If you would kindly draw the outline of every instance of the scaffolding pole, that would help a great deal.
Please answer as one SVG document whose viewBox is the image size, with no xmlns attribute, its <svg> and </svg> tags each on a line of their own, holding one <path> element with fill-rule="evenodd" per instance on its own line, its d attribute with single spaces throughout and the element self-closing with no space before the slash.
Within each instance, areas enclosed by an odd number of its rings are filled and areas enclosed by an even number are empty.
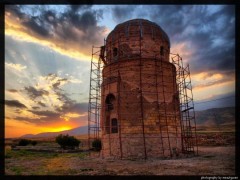
<svg viewBox="0 0 240 180">
<path fill-rule="evenodd" d="M 102 63 L 102 54 L 101 50 L 104 48 L 100 47 L 96 47 L 92 46 L 92 56 L 91 60 L 90 79 L 89 99 L 88 110 L 88 145 L 89 149 L 93 147 L 91 147 L 91 142 L 97 139 L 99 139 L 100 131 L 100 120 L 101 100 L 101 83 L 102 79 L 101 75 Z"/>
<path fill-rule="evenodd" d="M 177 54 L 171 54 L 173 55 L 171 59 L 176 68 L 176 78 L 178 89 L 179 98 L 180 104 L 181 119 L 182 149 L 183 153 L 189 154 L 193 153 L 194 154 L 198 154 L 198 146 L 197 141 L 196 126 L 195 115 L 193 97 L 190 74 L 189 63 L 185 68 L 183 65 L 182 58 Z M 196 150 L 195 152 L 195 148 L 196 146 Z"/>
</svg>

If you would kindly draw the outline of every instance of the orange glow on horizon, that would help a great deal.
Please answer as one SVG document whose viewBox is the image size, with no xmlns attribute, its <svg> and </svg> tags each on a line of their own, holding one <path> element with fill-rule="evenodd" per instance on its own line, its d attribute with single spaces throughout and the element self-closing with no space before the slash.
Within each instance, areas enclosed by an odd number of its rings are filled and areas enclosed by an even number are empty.
<svg viewBox="0 0 240 180">
<path fill-rule="evenodd" d="M 85 126 L 87 124 L 75 124 L 77 123 L 63 121 L 59 123 L 49 123 L 43 126 L 44 125 L 38 125 L 31 123 L 23 121 L 13 120 L 15 119 L 10 119 L 6 118 L 5 121 L 5 138 L 15 138 L 20 137 L 27 134 L 36 134 L 48 132 L 58 132 L 73 129 L 81 126 Z"/>
<path fill-rule="evenodd" d="M 69 126 L 63 126 L 61 127 L 57 127 L 47 128 L 49 127 L 45 128 L 46 129 L 45 132 L 57 132 L 73 129 Z"/>
</svg>

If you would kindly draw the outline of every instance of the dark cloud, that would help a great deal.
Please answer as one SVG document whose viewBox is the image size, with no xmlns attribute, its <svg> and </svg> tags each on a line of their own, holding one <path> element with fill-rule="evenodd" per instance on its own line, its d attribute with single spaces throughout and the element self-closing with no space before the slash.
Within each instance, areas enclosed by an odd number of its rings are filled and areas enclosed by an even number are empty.
<svg viewBox="0 0 240 180">
<path fill-rule="evenodd" d="M 55 111 L 63 113 L 66 112 L 68 112 L 70 108 L 75 107 L 76 101 L 69 98 L 69 94 L 62 89 L 61 88 L 62 83 L 70 82 L 69 79 L 65 78 L 58 77 L 57 74 L 51 73 L 46 76 L 45 75 L 45 80 L 47 80 L 50 84 L 52 88 L 52 89 L 57 96 L 57 100 L 58 99 L 64 104 L 59 107 L 58 105 L 53 105 L 55 109 Z M 49 94 L 49 92 L 43 89 L 36 89 L 35 87 L 31 86 L 27 87 L 24 87 L 24 89 L 27 94 L 31 99 L 35 101 L 36 104 L 41 106 L 42 107 L 47 107 L 47 104 L 41 102 L 41 100 L 43 96 L 44 95 L 48 96 Z M 40 109 L 40 107 L 33 106 L 32 109 Z"/>
<path fill-rule="evenodd" d="M 57 76 L 58 75 L 54 73 L 50 73 L 44 78 L 47 80 L 52 81 L 56 80 L 57 82 L 52 85 L 53 88 L 59 88 L 59 86 L 60 86 L 62 82 L 69 82 L 67 78 L 61 78 Z"/>
<path fill-rule="evenodd" d="M 27 21 L 22 22 L 22 24 L 30 30 L 36 33 L 42 37 L 47 38 L 49 38 L 50 33 L 49 32 L 45 24 L 42 19 L 41 19 L 37 17 L 33 17 Z"/>
<path fill-rule="evenodd" d="M 19 114 L 20 113 L 23 111 L 20 109 L 15 109 L 15 111 L 14 112 Z"/>
<path fill-rule="evenodd" d="M 129 18 L 133 14 L 134 10 L 133 6 L 117 6 L 113 7 L 111 11 L 112 11 L 113 18 L 115 21 L 115 22 L 119 23 Z"/>
<path fill-rule="evenodd" d="M 49 119 L 45 118 L 39 118 L 41 119 L 37 118 L 31 118 L 18 116 L 13 119 L 15 119 L 19 121 L 23 121 L 39 125 L 41 124 L 45 124 L 45 123 L 49 122 Z"/>
<path fill-rule="evenodd" d="M 194 55 L 194 58 L 192 59 L 190 63 L 193 71 L 196 73 L 203 71 L 213 71 L 218 72 L 222 71 L 224 73 L 228 71 L 230 71 L 234 72 L 235 70 L 235 47 L 230 48 L 225 46 L 222 46 L 222 48 L 218 47 L 220 48 L 206 49 L 207 45 L 198 55 L 197 51 Z M 205 52 L 202 51 L 206 50 L 205 51 Z"/>
<path fill-rule="evenodd" d="M 18 92 L 18 90 L 14 89 L 8 89 L 7 91 L 14 93 Z"/>
<path fill-rule="evenodd" d="M 135 6 L 134 8 L 131 6 L 116 6 L 112 8 L 113 19 L 118 23 L 131 19 L 141 17 L 145 18 L 157 23 L 169 36 L 171 43 L 171 47 L 175 46 L 176 44 L 183 43 L 187 44 L 185 51 L 192 53 L 191 59 L 188 59 L 192 71 L 196 73 L 206 71 L 220 71 L 224 73 L 230 70 L 234 71 L 235 67 L 235 6 L 231 5 L 225 5 L 219 6 L 220 8 L 212 12 L 210 11 L 218 6 L 212 5 L 170 5 L 148 6 Z M 187 58 L 183 56 L 183 62 Z M 176 54 L 181 52 L 172 52 Z M 143 17 L 142 14 L 146 15 Z"/>
<path fill-rule="evenodd" d="M 45 116 L 49 118 L 52 117 L 54 117 L 59 116 L 59 113 L 54 112 L 50 111 L 46 110 L 48 111 L 40 111 L 32 110 L 28 110 L 28 111 L 33 113 L 33 114 L 41 116 Z"/>
<path fill-rule="evenodd" d="M 206 6 L 182 6 L 177 9 L 171 6 L 167 8 L 160 8 L 154 12 L 154 17 L 159 16 L 158 24 L 165 27 L 166 32 L 168 32 L 170 38 L 173 43 L 179 43 L 184 42 L 188 43 L 191 47 L 195 49 L 195 53 L 192 54 L 192 59 L 189 61 L 193 71 L 198 72 L 207 70 L 212 71 L 223 71 L 234 70 L 235 64 L 235 43 L 234 45 L 235 37 L 235 15 L 234 6 L 225 6 L 217 12 L 210 14 Z M 191 27 L 192 31 L 188 31 Z"/>
<path fill-rule="evenodd" d="M 42 89 L 38 90 L 35 88 L 31 86 L 27 87 L 25 87 L 25 90 L 30 97 L 30 98 L 34 100 L 35 99 L 39 97 L 42 97 L 44 95 L 49 95 L 49 92 L 45 90 Z"/>
<path fill-rule="evenodd" d="M 12 107 L 21 108 L 28 108 L 23 104 L 21 103 L 17 100 L 5 100 L 5 105 Z"/>
<path fill-rule="evenodd" d="M 5 5 L 5 10 L 6 12 L 10 12 L 15 16 L 21 19 L 24 19 L 22 18 L 26 17 L 26 15 L 20 11 L 20 6 L 16 5 Z"/>
<path fill-rule="evenodd" d="M 76 103 L 72 105 L 69 109 L 70 112 L 80 113 L 84 113 L 88 111 L 88 103 Z"/>
<path fill-rule="evenodd" d="M 92 45 L 95 44 L 95 45 L 102 44 L 103 38 L 102 34 L 105 28 L 97 25 L 98 20 L 102 18 L 103 10 L 95 10 L 91 9 L 91 5 L 70 5 L 62 14 L 58 13 L 53 10 L 46 10 L 46 8 L 38 8 L 37 10 L 39 14 L 38 16 L 29 15 L 24 13 L 24 12 L 20 6 L 9 6 L 6 10 L 7 12 L 14 13 L 15 18 L 19 18 L 21 25 L 25 27 L 31 35 L 36 37 L 40 39 L 44 39 L 50 41 L 54 43 L 59 47 L 63 49 L 68 49 L 69 47 L 64 45 L 71 43 L 71 48 L 74 48 L 88 55 L 89 55 Z"/>
<path fill-rule="evenodd" d="M 61 117 L 62 116 L 66 113 L 75 113 L 82 114 L 87 112 L 88 103 L 74 103 L 66 109 L 62 109 L 61 111 L 56 111 L 58 112 L 53 111 L 45 110 L 47 111 L 39 110 L 27 110 L 30 112 L 38 116 L 42 116 L 40 117 L 34 118 L 30 118 L 18 116 L 13 119 L 15 119 L 20 121 L 24 121 L 36 124 L 43 124 L 56 121 L 62 120 Z M 73 118 L 70 119 L 87 120 L 87 115 L 79 117 Z M 21 111 L 20 111 L 17 113 L 21 113 Z"/>
<path fill-rule="evenodd" d="M 60 107 L 55 107 L 55 110 L 61 112 L 65 112 L 69 111 L 69 108 L 73 106 L 76 102 L 68 97 L 65 93 L 58 91 L 56 91 L 56 93 L 59 97 L 58 98 L 62 103 L 63 101 L 63 105 Z"/>
<path fill-rule="evenodd" d="M 32 109 L 37 110 L 35 109 L 39 109 L 41 108 L 37 106 L 33 106 Z"/>
<path fill-rule="evenodd" d="M 52 85 L 53 88 L 56 89 L 60 87 L 58 86 L 60 86 L 62 82 L 66 82 L 69 80 L 66 78 L 61 78 L 63 79 L 58 79 L 57 82 Z"/>
<path fill-rule="evenodd" d="M 42 110 L 43 111 L 39 110 L 27 110 L 37 116 L 39 117 L 26 117 L 18 116 L 13 119 L 15 119 L 20 121 L 24 121 L 36 124 L 42 124 L 51 122 L 56 121 L 58 121 L 60 119 L 60 115 L 62 114 L 51 111 L 47 110 L 46 111 Z M 20 111 L 19 114 L 21 113 Z"/>
<path fill-rule="evenodd" d="M 89 9 L 93 6 L 91 5 L 70 5 L 70 7 L 73 13 L 74 12 L 78 12 L 80 10 L 84 10 Z"/>
<path fill-rule="evenodd" d="M 43 107 L 47 107 L 46 104 L 43 103 L 39 101 L 38 103 L 37 101 L 37 104 Z"/>
</svg>

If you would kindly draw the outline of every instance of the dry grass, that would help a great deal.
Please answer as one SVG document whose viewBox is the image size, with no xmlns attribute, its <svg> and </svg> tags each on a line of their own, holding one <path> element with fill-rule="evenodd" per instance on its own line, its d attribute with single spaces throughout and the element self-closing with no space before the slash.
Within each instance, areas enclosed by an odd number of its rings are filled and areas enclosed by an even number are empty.
<svg viewBox="0 0 240 180">
<path fill-rule="evenodd" d="M 146 161 L 142 160 L 121 160 L 101 159 L 96 153 L 90 156 L 86 153 L 49 153 L 20 151 L 15 151 L 7 150 L 5 156 L 5 171 L 6 175 L 234 175 L 235 167 L 235 149 L 232 145 L 228 147 L 199 147 L 199 156 L 188 158 L 170 159 L 166 160 L 156 159 L 150 159 Z"/>
<path fill-rule="evenodd" d="M 36 152 L 30 152 L 25 150 L 15 151 L 11 151 L 10 146 L 6 146 L 5 161 L 5 174 L 8 175 L 201 175 L 235 175 L 235 148 L 233 143 L 229 143 L 226 147 L 225 143 L 234 138 L 234 132 L 228 132 L 232 128 L 227 127 L 224 131 L 217 132 L 217 135 L 223 138 L 222 144 L 215 144 L 216 138 L 215 128 L 201 127 L 202 129 L 198 133 L 204 140 L 199 149 L 199 156 L 188 158 L 169 159 L 165 160 L 157 159 L 148 159 L 147 161 L 141 160 L 121 160 L 101 159 L 98 153 L 92 153 L 89 157 L 89 154 L 84 152 L 72 153 L 58 153 Z M 54 142 L 54 138 L 39 138 L 34 140 L 41 142 L 36 145 L 41 146 L 52 147 L 58 145 Z M 87 135 L 76 136 L 86 145 Z M 208 144 L 208 138 L 214 139 L 214 142 Z M 8 140 L 6 144 L 10 145 L 15 140 Z"/>
</svg>

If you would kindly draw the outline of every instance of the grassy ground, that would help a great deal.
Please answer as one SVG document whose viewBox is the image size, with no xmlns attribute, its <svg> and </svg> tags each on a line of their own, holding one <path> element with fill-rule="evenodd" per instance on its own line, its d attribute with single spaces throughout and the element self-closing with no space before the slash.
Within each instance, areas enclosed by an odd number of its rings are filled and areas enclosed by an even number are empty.
<svg viewBox="0 0 240 180">
<path fill-rule="evenodd" d="M 74 171 L 65 167 L 59 171 L 58 168 L 62 167 L 62 163 L 68 160 L 68 161 L 72 159 L 79 160 L 84 158 L 87 154 L 83 152 L 79 153 L 55 153 L 37 152 L 33 152 L 24 150 L 14 151 L 12 150 L 7 148 L 5 152 L 5 173 L 11 175 L 43 175 L 70 174 L 74 174 Z"/>
<path fill-rule="evenodd" d="M 34 152 L 23 150 L 15 151 L 11 149 L 9 145 L 15 141 L 13 140 L 9 140 L 5 143 L 7 144 L 5 151 L 5 174 L 8 175 L 211 175 L 209 176 L 218 175 L 234 175 L 235 171 L 235 148 L 234 143 L 235 137 L 234 132 L 229 127 L 222 129 L 210 128 L 201 127 L 197 133 L 199 136 L 199 156 L 189 158 L 181 157 L 177 159 L 169 159 L 165 160 L 155 159 L 150 159 L 146 161 L 142 160 L 118 160 L 102 159 L 99 155 L 99 153 L 92 153 L 90 156 L 87 152 L 67 153 Z M 38 139 L 38 146 L 55 147 L 59 146 L 54 142 L 54 138 L 50 139 Z"/>
<path fill-rule="evenodd" d="M 235 167 L 235 148 L 231 146 L 229 147 L 199 147 L 199 156 L 192 157 L 188 158 L 184 157 L 180 157 L 177 159 L 168 159 L 164 160 L 158 159 L 148 159 L 147 161 L 141 160 L 121 160 L 103 159 L 96 154 L 90 156 L 86 153 L 53 153 L 31 152 L 22 150 L 16 151 L 6 150 L 5 159 L 5 174 L 8 175 L 212 175 L 234 175 Z"/>
</svg>

